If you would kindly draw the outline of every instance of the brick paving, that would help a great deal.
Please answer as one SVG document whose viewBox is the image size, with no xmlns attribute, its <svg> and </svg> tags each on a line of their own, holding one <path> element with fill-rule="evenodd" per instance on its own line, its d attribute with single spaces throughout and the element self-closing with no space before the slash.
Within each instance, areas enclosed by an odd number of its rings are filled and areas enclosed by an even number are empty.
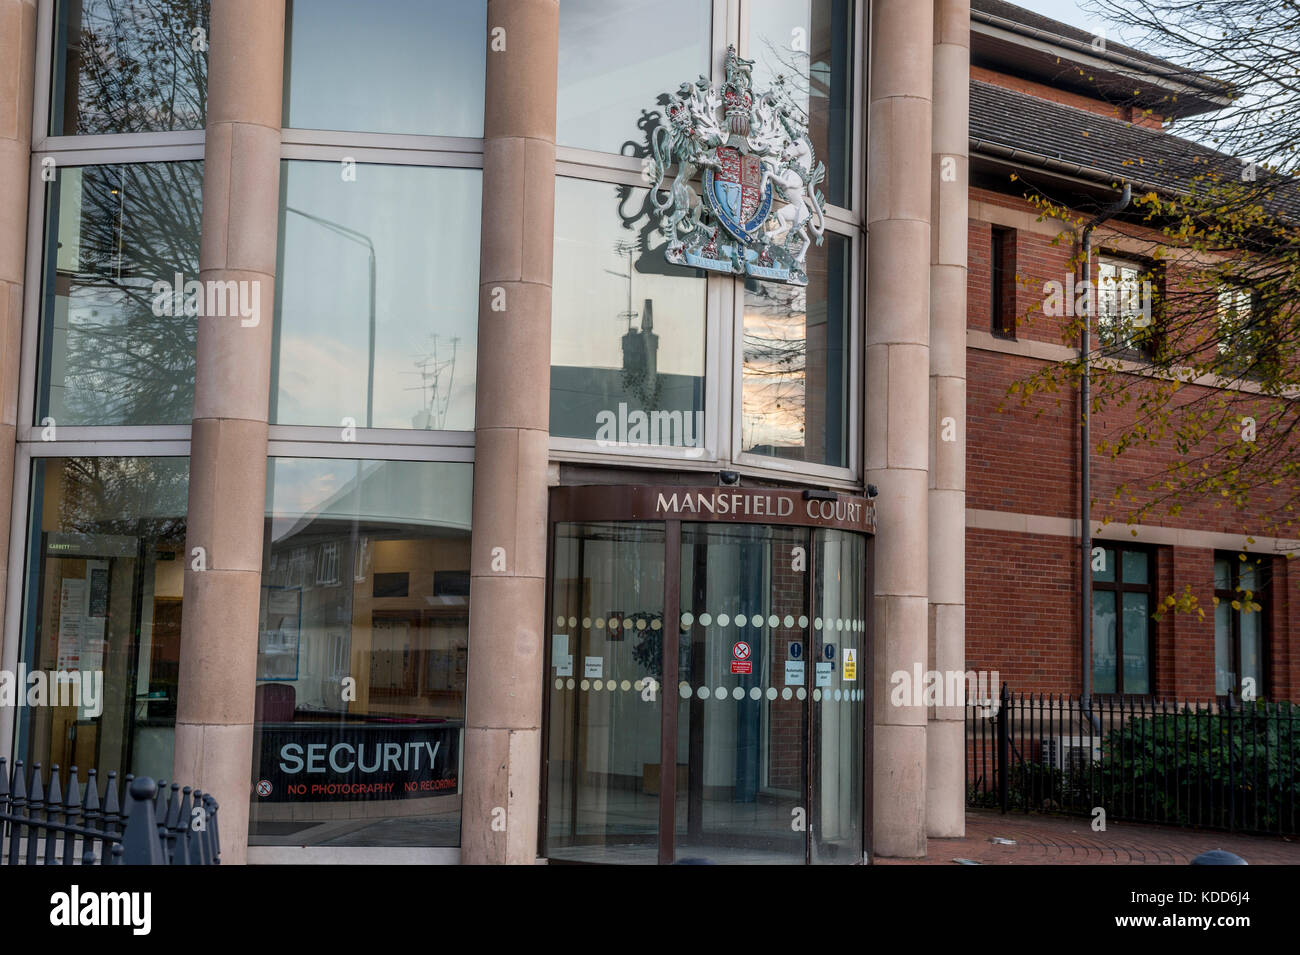
<svg viewBox="0 0 1300 955">
<path fill-rule="evenodd" d="M 1250 864 L 1300 864 L 1300 837 L 1252 836 L 1210 831 L 1110 822 L 1105 832 L 1093 832 L 1088 818 L 1009 813 L 1004 816 L 996 811 L 974 810 L 967 813 L 965 839 L 929 839 L 926 859 L 875 859 L 880 865 L 953 865 L 956 857 L 988 865 L 1187 865 L 1198 853 L 1221 848 L 1244 858 Z M 990 841 L 994 836 L 1015 841 L 1013 846 Z"/>
</svg>

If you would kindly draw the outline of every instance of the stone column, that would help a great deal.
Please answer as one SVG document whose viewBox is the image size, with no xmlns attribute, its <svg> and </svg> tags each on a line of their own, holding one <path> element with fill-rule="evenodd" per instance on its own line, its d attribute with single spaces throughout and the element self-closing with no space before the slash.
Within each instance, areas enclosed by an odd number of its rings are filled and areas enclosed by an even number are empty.
<svg viewBox="0 0 1300 955">
<path fill-rule="evenodd" d="M 30 177 L 32 115 L 35 66 L 36 0 L 0 0 L 0 622 L 4 620 L 5 590 L 3 583 L 7 578 L 14 469 L 28 215 L 28 197 Z M 0 708 L 0 752 L 8 752 L 16 713 L 13 706 Z M 10 659 L 7 652 L 0 659 Z"/>
<path fill-rule="evenodd" d="M 868 294 L 866 348 L 865 479 L 879 488 L 879 523 L 875 552 L 874 643 L 873 843 L 878 855 L 916 858 L 926 852 L 926 709 L 910 696 L 895 706 L 891 675 L 902 670 L 910 679 L 916 662 L 924 671 L 927 655 L 929 404 L 930 347 L 931 163 L 933 4 L 914 0 L 877 0 L 873 5 L 868 170 Z"/>
<path fill-rule="evenodd" d="M 559 8 L 557 0 L 489 0 L 484 134 L 483 189 L 468 681 L 462 822 L 462 862 L 534 864 L 537 850 L 545 592 L 550 340 Z"/>
<path fill-rule="evenodd" d="M 212 0 L 199 279 L 205 282 L 246 282 L 258 290 L 261 313 L 251 318 L 207 317 L 199 319 L 191 448 L 186 571 L 173 777 L 212 793 L 219 802 L 223 862 L 243 863 L 247 842 L 266 473 L 268 403 L 277 240 L 285 8 L 283 0 Z"/>
<path fill-rule="evenodd" d="M 929 615 L 931 668 L 943 672 L 964 672 L 966 371 L 969 91 L 969 0 L 934 0 L 934 82 L 932 184 L 932 231 L 930 277 L 930 367 L 931 453 L 929 483 Z M 926 817 L 929 837 L 960 837 L 964 835 L 965 803 L 965 725 L 962 705 L 932 707 L 927 730 L 927 784 Z"/>
</svg>

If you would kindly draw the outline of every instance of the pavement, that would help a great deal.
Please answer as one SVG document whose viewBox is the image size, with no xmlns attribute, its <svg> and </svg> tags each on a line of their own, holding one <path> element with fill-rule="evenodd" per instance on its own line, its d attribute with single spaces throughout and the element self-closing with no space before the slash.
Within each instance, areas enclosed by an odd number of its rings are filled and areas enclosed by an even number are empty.
<svg viewBox="0 0 1300 955">
<path fill-rule="evenodd" d="M 1185 865 L 1202 852 L 1219 848 L 1240 856 L 1250 864 L 1281 864 L 1300 865 L 1300 837 L 1238 835 L 1216 831 L 1110 822 L 1104 832 L 1092 830 L 1089 818 L 1030 814 L 1010 812 L 1005 815 L 993 810 L 972 810 L 967 813 L 965 838 L 930 838 L 925 859 L 874 859 L 877 865 L 953 865 L 956 858 L 987 865 Z M 991 840 L 1010 840 L 1010 844 Z"/>
</svg>

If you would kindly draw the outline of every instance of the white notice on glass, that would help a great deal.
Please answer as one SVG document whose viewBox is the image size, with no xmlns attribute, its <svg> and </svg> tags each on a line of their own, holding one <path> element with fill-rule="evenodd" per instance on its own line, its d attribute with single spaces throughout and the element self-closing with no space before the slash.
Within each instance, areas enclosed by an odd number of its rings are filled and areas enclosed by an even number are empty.
<svg viewBox="0 0 1300 955">
<path fill-rule="evenodd" d="M 554 663 L 556 670 L 556 676 L 561 677 L 571 677 L 573 674 L 573 654 L 566 654 Z"/>
<path fill-rule="evenodd" d="M 830 662 L 818 662 L 816 665 L 816 687 L 826 687 L 831 686 L 834 664 Z"/>
<path fill-rule="evenodd" d="M 568 656 L 568 634 L 553 634 L 552 666 L 561 666 L 565 657 Z"/>
<path fill-rule="evenodd" d="M 589 678 L 603 678 L 603 657 L 597 656 L 588 656 L 584 658 L 584 677 Z"/>
<path fill-rule="evenodd" d="M 805 686 L 805 664 L 803 660 L 795 661 L 787 660 L 785 663 L 785 686 Z"/>
</svg>

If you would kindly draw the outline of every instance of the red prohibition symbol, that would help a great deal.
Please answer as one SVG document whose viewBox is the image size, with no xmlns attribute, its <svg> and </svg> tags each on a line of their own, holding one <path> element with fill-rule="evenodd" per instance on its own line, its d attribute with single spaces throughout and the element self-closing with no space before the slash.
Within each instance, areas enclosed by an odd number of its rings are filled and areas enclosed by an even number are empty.
<svg viewBox="0 0 1300 955">
<path fill-rule="evenodd" d="M 751 650 L 748 643 L 742 641 L 734 644 L 733 649 L 733 655 L 736 660 L 745 660 L 749 658 Z"/>
</svg>

